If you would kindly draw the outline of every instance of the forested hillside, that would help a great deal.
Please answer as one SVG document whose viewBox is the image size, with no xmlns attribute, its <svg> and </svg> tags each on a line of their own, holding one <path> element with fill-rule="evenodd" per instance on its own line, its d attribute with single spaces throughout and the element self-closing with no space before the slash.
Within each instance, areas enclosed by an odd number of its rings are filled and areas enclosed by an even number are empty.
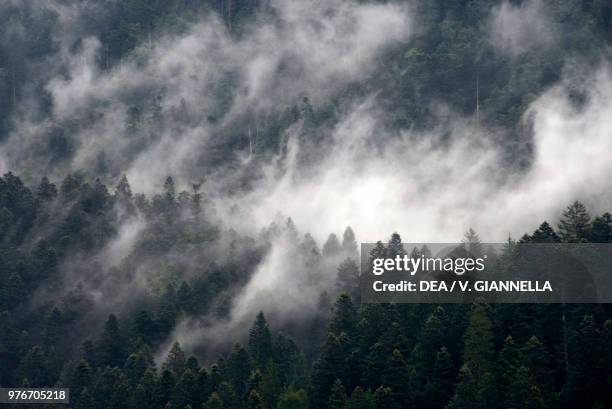
<svg viewBox="0 0 612 409">
<path fill-rule="evenodd" d="M 104 184 L 68 177 L 57 187 L 45 178 L 34 191 L 23 185 L 19 178 L 9 173 L 0 180 L 2 215 L 1 302 L 2 310 L 2 386 L 70 386 L 73 408 L 326 408 L 544 408 L 605 407 L 611 403 L 612 312 L 608 305 L 480 305 L 359 304 L 356 243 L 351 228 L 346 229 L 342 243 L 332 234 L 321 250 L 309 235 L 301 236 L 289 218 L 286 225 L 273 225 L 256 238 L 243 237 L 210 224 L 199 194 L 176 193 L 172 179 L 166 181 L 163 192 L 151 198 L 133 194 L 125 178 L 110 192 Z M 305 254 L 309 278 L 315 281 L 328 261 L 348 257 L 337 266 L 334 284 L 320 294 L 317 309 L 310 317 L 272 328 L 261 311 L 249 311 L 254 320 L 247 338 L 225 339 L 213 354 L 202 344 L 194 350 L 203 362 L 183 351 L 176 341 L 165 356 L 157 356 L 163 365 L 156 366 L 153 357 L 185 316 L 227 316 L 227 302 L 235 288 L 244 284 L 260 261 L 272 235 L 281 235 Z M 567 207 L 557 232 L 546 222 L 519 243 L 612 242 L 612 219 L 608 213 L 592 220 L 580 202 Z M 95 258 L 121 227 L 122 220 L 114 215 L 136 211 L 149 222 L 130 254 L 118 265 L 106 270 Z M 204 261 L 189 267 L 176 254 L 208 253 L 226 239 L 232 252 L 206 267 Z M 158 260 L 160 271 L 150 272 L 144 289 L 135 285 L 138 263 Z M 388 252 L 404 252 L 399 235 L 394 234 L 388 245 Z M 126 291 L 130 300 L 115 305 L 113 293 Z M 82 260 L 69 275 L 62 271 L 77 257 Z M 517 243 L 510 239 L 506 246 L 510 256 Z M 97 301 L 93 288 L 105 298 Z"/>
<path fill-rule="evenodd" d="M 363 304 L 359 293 L 360 243 L 377 243 L 377 255 L 418 254 L 419 249 L 403 248 L 401 242 L 505 242 L 498 268 L 512 266 L 522 243 L 612 243 L 612 137 L 611 1 L 599 0 L 1 0 L 0 5 L 0 241 L 0 387 L 69 387 L 70 404 L 53 406 L 80 409 L 589 409 L 612 408 L 612 308 L 607 304 Z"/>
</svg>

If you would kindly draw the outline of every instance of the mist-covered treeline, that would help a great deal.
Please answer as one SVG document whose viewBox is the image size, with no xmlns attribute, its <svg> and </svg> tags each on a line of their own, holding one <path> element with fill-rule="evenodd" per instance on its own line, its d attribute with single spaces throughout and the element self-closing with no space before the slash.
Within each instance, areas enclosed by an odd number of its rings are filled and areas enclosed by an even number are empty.
<svg viewBox="0 0 612 409">
<path fill-rule="evenodd" d="M 611 313 L 608 305 L 419 305 L 359 304 L 357 246 L 352 229 L 347 228 L 341 241 L 332 233 L 321 249 L 309 234 L 302 236 L 290 219 L 270 226 L 255 239 L 219 229 L 212 210 L 198 192 L 176 192 L 173 179 L 167 178 L 160 193 L 151 197 L 133 193 L 125 177 L 110 191 L 103 183 L 70 175 L 58 187 L 44 178 L 36 189 L 29 189 L 13 174 L 0 178 L 1 238 L 0 281 L 2 386 L 63 386 L 71 388 L 71 407 L 78 408 L 353 408 L 501 408 L 524 407 L 547 408 L 606 407 L 610 402 Z M 242 291 L 264 260 L 275 238 L 288 242 L 296 277 L 287 284 L 318 298 L 314 308 L 286 318 L 271 309 L 272 330 L 263 313 L 253 309 L 240 310 L 233 298 L 249 298 Z M 578 201 L 564 210 L 557 230 L 545 221 L 531 234 L 525 234 L 518 243 L 612 242 L 612 219 L 608 213 L 592 219 Z M 126 215 L 136 213 L 148 223 L 135 233 L 133 249 L 114 261 L 120 249 L 112 249 Z M 373 251 L 390 255 L 406 253 L 396 232 L 385 246 L 381 242 Z M 517 243 L 510 238 L 497 262 L 511 264 Z M 481 242 L 472 229 L 465 238 L 473 248 Z M 252 325 L 247 336 L 244 325 Z"/>
</svg>

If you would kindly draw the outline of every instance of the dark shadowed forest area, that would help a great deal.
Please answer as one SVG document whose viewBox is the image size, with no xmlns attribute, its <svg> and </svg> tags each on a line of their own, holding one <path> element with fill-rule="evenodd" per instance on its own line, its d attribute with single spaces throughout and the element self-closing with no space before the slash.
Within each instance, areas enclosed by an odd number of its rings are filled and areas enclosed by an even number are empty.
<svg viewBox="0 0 612 409">
<path fill-rule="evenodd" d="M 403 247 L 403 242 L 505 243 L 495 262 L 500 270 L 517 266 L 517 248 L 526 243 L 612 243 L 612 67 L 612 3 L 605 0 L 125 0 L 0 1 L 0 232 L 0 387 L 69 387 L 71 403 L 46 406 L 95 409 L 612 409 L 612 307 L 608 304 L 378 304 L 362 302 L 359 287 L 361 242 L 378 243 L 371 256 L 419 255 L 421 250 Z M 16 408 L 40 407 L 36 404 L 7 405 Z"/>
</svg>

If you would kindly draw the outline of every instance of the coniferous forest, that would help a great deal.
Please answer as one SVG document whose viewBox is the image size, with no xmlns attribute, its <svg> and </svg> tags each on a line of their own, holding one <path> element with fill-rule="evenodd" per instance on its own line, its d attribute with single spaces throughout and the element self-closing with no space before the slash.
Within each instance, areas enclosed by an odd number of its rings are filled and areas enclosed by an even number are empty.
<svg viewBox="0 0 612 409">
<path fill-rule="evenodd" d="M 361 242 L 376 243 L 376 255 L 415 254 L 401 242 L 505 243 L 497 262 L 512 264 L 522 243 L 612 243 L 612 72 L 611 67 L 612 3 L 604 0 L 124 0 L 0 1 L 0 244 L 0 388 L 70 388 L 70 403 L 45 406 L 95 409 L 612 409 L 612 306 L 608 304 L 403 304 L 362 302 L 359 287 Z M 37 407 L 41 404 L 6 404 L 16 408 Z"/>
</svg>

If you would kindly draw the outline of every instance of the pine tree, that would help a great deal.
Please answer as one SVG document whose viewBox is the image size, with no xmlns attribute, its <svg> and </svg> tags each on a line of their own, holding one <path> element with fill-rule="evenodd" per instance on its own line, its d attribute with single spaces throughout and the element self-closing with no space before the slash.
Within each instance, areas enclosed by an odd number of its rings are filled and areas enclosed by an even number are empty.
<svg viewBox="0 0 612 409">
<path fill-rule="evenodd" d="M 338 336 L 343 332 L 352 337 L 355 333 L 357 322 L 357 312 L 350 298 L 347 294 L 341 294 L 338 298 L 335 304 L 334 303 L 333 314 L 329 326 L 329 331 L 337 336 Z"/>
<path fill-rule="evenodd" d="M 106 366 L 115 367 L 122 367 L 126 358 L 126 344 L 123 336 L 120 330 L 118 322 L 115 316 L 111 314 L 106 322 L 104 330 L 97 346 L 96 360 L 98 365 L 102 367 Z"/>
<path fill-rule="evenodd" d="M 238 344 L 236 344 L 233 349 L 225 364 L 225 372 L 230 380 L 236 392 L 240 396 L 245 396 L 249 376 L 251 372 L 249 355 L 245 349 Z"/>
<path fill-rule="evenodd" d="M 277 409 L 308 409 L 308 398 L 306 392 L 302 389 L 296 389 L 289 387 L 286 391 L 281 394 L 277 405 Z"/>
<path fill-rule="evenodd" d="M 132 193 L 130 185 L 127 178 L 124 173 L 121 177 L 119 182 L 115 188 L 115 196 L 121 201 L 129 201 L 132 197 Z"/>
<path fill-rule="evenodd" d="M 586 315 L 580 324 L 576 333 L 571 342 L 569 371 L 567 375 L 566 384 L 562 392 L 562 400 L 565 407 L 589 407 L 594 404 L 599 396 L 602 395 L 602 382 L 605 377 L 602 370 L 602 354 L 601 335 L 593 316 L 591 315 Z"/>
<path fill-rule="evenodd" d="M 328 400 L 328 405 L 329 409 L 347 409 L 347 400 L 346 391 L 340 379 L 337 379 L 332 386 L 330 392 Z"/>
<path fill-rule="evenodd" d="M 124 365 L 123 370 L 132 386 L 138 383 L 149 365 L 145 357 L 141 353 L 137 352 L 129 355 Z"/>
<path fill-rule="evenodd" d="M 521 408 L 541 408 L 545 407 L 541 392 L 535 383 L 532 375 L 527 367 L 520 366 L 515 373 L 506 391 L 506 397 L 505 401 L 506 407 Z"/>
<path fill-rule="evenodd" d="M 484 256 L 484 250 L 480 239 L 478 234 L 470 227 L 466 233 L 465 232 L 464 238 L 462 242 L 465 248 L 471 256 L 475 258 Z"/>
<path fill-rule="evenodd" d="M 195 374 L 190 369 L 186 369 L 181 376 L 174 389 L 171 401 L 173 407 L 182 408 L 188 405 L 195 407 L 197 401 L 198 389 L 197 380 Z"/>
<path fill-rule="evenodd" d="M 358 301 L 359 291 L 359 268 L 355 262 L 352 259 L 348 258 L 342 262 L 338 268 L 337 276 L 335 285 L 338 292 L 348 294 L 354 301 Z"/>
<path fill-rule="evenodd" d="M 361 387 L 357 386 L 352 392 L 348 406 L 349 409 L 369 409 L 369 403 L 365 393 Z"/>
<path fill-rule="evenodd" d="M 403 247 L 401 238 L 399 234 L 395 232 L 391 236 L 391 237 L 387 246 L 387 258 L 394 258 L 398 255 L 402 256 L 407 253 Z"/>
<path fill-rule="evenodd" d="M 23 383 L 23 380 L 27 380 L 30 385 L 36 385 L 36 387 L 51 387 L 54 383 L 49 368 L 47 364 L 48 360 L 42 348 L 38 346 L 33 346 L 21 362 L 19 370 L 19 381 Z"/>
<path fill-rule="evenodd" d="M 427 400 L 424 404 L 424 407 L 434 409 L 441 409 L 445 407 L 450 400 L 453 394 L 453 382 L 456 374 L 452 358 L 446 347 L 442 347 L 436 355 L 436 359 L 434 364 L 432 373 L 425 387 L 425 395 Z"/>
<path fill-rule="evenodd" d="M 531 236 L 531 242 L 538 243 L 557 243 L 561 241 L 561 240 L 557 234 L 550 225 L 550 223 L 544 222 L 534 232 Z"/>
<path fill-rule="evenodd" d="M 88 363 L 82 358 L 73 370 L 70 379 L 70 390 L 73 395 L 78 397 L 85 388 L 89 387 L 92 379 L 92 370 Z"/>
<path fill-rule="evenodd" d="M 93 384 L 92 393 L 93 399 L 97 407 L 101 409 L 105 408 L 112 409 L 124 409 L 128 400 L 131 388 L 127 379 L 121 370 L 116 367 L 113 368 L 107 367 L 99 371 Z"/>
<path fill-rule="evenodd" d="M 608 243 L 612 242 L 612 215 L 609 213 L 604 213 L 603 215 L 594 219 L 591 226 L 590 235 L 590 241 L 596 243 Z"/>
<path fill-rule="evenodd" d="M 381 386 L 375 392 L 373 398 L 373 409 L 401 409 L 394 400 L 392 391 L 390 388 Z"/>
<path fill-rule="evenodd" d="M 515 381 L 515 377 L 523 361 L 523 357 L 521 351 L 516 344 L 511 336 L 507 336 L 501 350 L 498 355 L 497 364 L 497 382 L 499 387 L 500 399 L 502 403 L 502 407 L 514 407 L 513 397 L 509 396 L 510 387 Z"/>
<path fill-rule="evenodd" d="M 312 379 L 312 387 L 311 404 L 315 407 L 325 407 L 328 402 L 329 393 L 335 380 L 340 378 L 347 372 L 346 365 L 343 354 L 343 350 L 338 338 L 334 333 L 329 333 L 327 338 L 322 348 L 319 359 L 314 363 L 314 373 Z"/>
<path fill-rule="evenodd" d="M 585 207 L 580 201 L 576 201 L 563 212 L 561 220 L 558 227 L 561 239 L 565 242 L 573 243 L 584 242 L 589 237 L 590 217 L 587 212 Z"/>
<path fill-rule="evenodd" d="M 272 337 L 266 320 L 264 316 L 263 312 L 259 312 L 253 325 L 249 333 L 248 352 L 252 360 L 255 367 L 262 369 L 266 367 L 268 362 L 272 357 Z"/>
<path fill-rule="evenodd" d="M 166 202 L 170 204 L 174 203 L 176 198 L 176 189 L 173 178 L 170 176 L 168 176 L 165 181 L 163 187 Z"/>
<path fill-rule="evenodd" d="M 531 336 L 529 339 L 520 351 L 523 358 L 523 362 L 522 365 L 528 369 L 533 379 L 533 385 L 538 387 L 544 399 L 549 400 L 553 385 L 551 381 L 551 375 L 552 359 L 545 347 L 536 336 Z"/>
<path fill-rule="evenodd" d="M 148 368 L 143 375 L 139 383 L 132 394 L 131 399 L 131 409 L 156 409 L 162 400 L 160 393 L 161 392 L 155 372 L 155 368 Z"/>
<path fill-rule="evenodd" d="M 345 230 L 343 234 L 342 249 L 346 256 L 354 258 L 358 255 L 358 248 L 354 232 L 349 225 Z"/>
<path fill-rule="evenodd" d="M 517 371 L 523 362 L 523 357 L 521 351 L 516 344 L 511 336 L 508 336 L 505 340 L 501 350 L 498 356 L 498 383 L 502 392 L 507 389 L 512 382 Z"/>
<path fill-rule="evenodd" d="M 181 376 L 185 369 L 185 365 L 186 361 L 185 354 L 182 350 L 178 341 L 175 342 L 170 350 L 166 359 L 162 366 L 162 369 L 171 371 L 176 377 Z"/>
<path fill-rule="evenodd" d="M 57 197 L 57 187 L 49 181 L 49 180 L 46 176 L 42 178 L 37 190 L 37 198 L 43 202 L 47 202 L 52 200 Z"/>
<path fill-rule="evenodd" d="M 224 381 L 219 384 L 217 391 L 223 403 L 223 407 L 227 409 L 239 409 L 240 401 L 239 397 L 236 394 L 232 386 L 229 382 Z"/>
<path fill-rule="evenodd" d="M 368 264 L 369 268 L 368 271 L 370 274 L 373 270 L 374 260 L 379 259 L 383 259 L 387 257 L 387 249 L 381 241 L 378 241 L 375 245 L 370 251 L 369 255 Z"/>
<path fill-rule="evenodd" d="M 247 405 L 247 409 L 264 409 L 264 406 L 263 401 L 261 397 L 256 390 L 251 390 L 248 396 Z"/>
<path fill-rule="evenodd" d="M 175 378 L 172 372 L 168 370 L 164 370 L 161 375 L 159 382 L 157 396 L 159 400 L 158 407 L 164 407 L 170 400 L 172 396 L 175 385 Z"/>
<path fill-rule="evenodd" d="M 340 253 L 342 248 L 340 243 L 336 235 L 332 233 L 329 236 L 323 247 L 322 253 L 326 257 L 330 257 L 335 256 Z"/>
<path fill-rule="evenodd" d="M 214 391 L 204 405 L 204 409 L 224 409 L 224 405 L 218 393 L 215 392 Z"/>
<path fill-rule="evenodd" d="M 464 336 L 463 365 L 460 372 L 455 393 L 448 407 L 450 409 L 488 409 L 493 403 L 493 396 L 495 388 L 494 379 L 492 372 L 494 355 L 493 336 L 493 326 L 486 307 L 480 304 L 476 304 L 469 313 L 469 323 Z"/>
<path fill-rule="evenodd" d="M 411 405 L 410 399 L 413 394 L 410 387 L 410 372 L 407 364 L 403 356 L 399 350 L 395 349 L 387 362 L 385 369 L 383 373 L 382 382 L 384 386 L 390 387 L 398 407 L 410 407 Z"/>
</svg>

